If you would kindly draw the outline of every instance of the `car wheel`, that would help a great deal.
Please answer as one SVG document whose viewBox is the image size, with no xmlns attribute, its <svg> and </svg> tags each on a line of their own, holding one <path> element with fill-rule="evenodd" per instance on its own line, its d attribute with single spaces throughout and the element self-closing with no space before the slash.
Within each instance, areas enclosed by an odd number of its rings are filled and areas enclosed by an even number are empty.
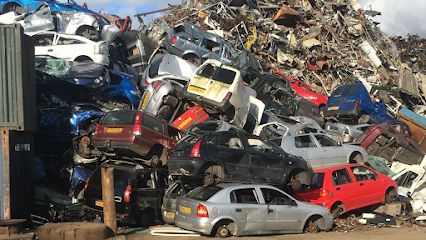
<svg viewBox="0 0 426 240">
<path fill-rule="evenodd" d="M 304 232 L 307 233 L 317 233 L 321 230 L 320 229 L 315 219 L 312 219 L 308 220 L 308 221 L 305 226 Z"/>
<path fill-rule="evenodd" d="M 393 189 L 390 189 L 386 192 L 385 197 L 385 203 L 389 204 L 395 201 L 397 196 L 397 194 L 396 190 L 392 188 Z"/>
<path fill-rule="evenodd" d="M 229 231 L 226 225 L 222 225 L 218 227 L 216 232 L 216 236 L 222 238 L 227 238 L 229 235 Z"/>
<path fill-rule="evenodd" d="M 344 211 L 344 207 L 343 204 L 339 204 L 335 205 L 333 208 L 332 206 L 331 213 L 332 217 L 335 218 L 339 217 Z"/>
<path fill-rule="evenodd" d="M 358 119 L 358 124 L 366 124 L 371 120 L 371 116 L 367 114 L 362 114 Z"/>
<path fill-rule="evenodd" d="M 354 153 L 350 156 L 349 163 L 362 163 L 364 159 L 363 160 L 363 156 L 359 153 Z"/>
<path fill-rule="evenodd" d="M 300 181 L 301 180 L 296 179 L 292 179 L 290 184 L 291 184 L 292 189 L 295 191 L 300 190 L 300 189 L 302 185 Z"/>
<path fill-rule="evenodd" d="M 17 4 L 13 3 L 9 4 L 4 7 L 4 13 L 10 12 L 12 11 L 18 14 L 19 15 L 23 13 L 23 10 L 21 6 Z"/>
<path fill-rule="evenodd" d="M 162 105 L 158 111 L 157 116 L 162 119 L 168 120 L 171 116 L 172 117 L 173 112 L 173 108 L 171 106 L 167 105 L 163 105 L 163 107 Z"/>
<path fill-rule="evenodd" d="M 220 166 L 209 166 L 204 172 L 203 181 L 204 185 L 208 186 L 222 182 L 224 178 L 224 174 L 225 175 L 222 167 Z"/>
</svg>

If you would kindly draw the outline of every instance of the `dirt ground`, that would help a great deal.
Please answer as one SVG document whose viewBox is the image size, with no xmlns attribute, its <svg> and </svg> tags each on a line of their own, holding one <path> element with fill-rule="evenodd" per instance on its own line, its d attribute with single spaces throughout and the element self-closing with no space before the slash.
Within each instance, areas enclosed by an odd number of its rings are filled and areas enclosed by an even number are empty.
<svg viewBox="0 0 426 240">
<path fill-rule="evenodd" d="M 242 237 L 238 237 L 226 238 L 232 240 L 258 239 L 263 240 L 327 240 L 333 239 L 346 240 L 392 240 L 396 239 L 407 240 L 426 240 L 426 227 L 416 227 L 405 227 L 385 228 L 381 228 L 370 230 L 347 232 L 324 232 L 313 234 L 292 234 L 284 235 L 264 236 Z M 215 239 L 208 237 L 179 237 L 157 236 L 152 236 L 148 233 L 137 233 L 128 236 L 127 240 L 138 240 L 142 239 L 147 240 L 171 240 L 196 239 L 200 238 L 205 239 Z"/>
</svg>

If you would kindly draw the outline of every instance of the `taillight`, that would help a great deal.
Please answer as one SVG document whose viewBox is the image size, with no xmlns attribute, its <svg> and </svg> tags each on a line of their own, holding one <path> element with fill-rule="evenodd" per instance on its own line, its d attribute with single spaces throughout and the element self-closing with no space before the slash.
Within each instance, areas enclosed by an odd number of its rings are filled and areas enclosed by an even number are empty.
<svg viewBox="0 0 426 240">
<path fill-rule="evenodd" d="M 131 186 L 129 183 L 126 188 L 123 195 L 123 201 L 126 203 L 130 203 L 131 191 Z"/>
<path fill-rule="evenodd" d="M 100 124 L 96 124 L 96 125 L 95 129 L 94 134 L 98 134 L 100 126 L 98 125 Z"/>
<path fill-rule="evenodd" d="M 225 97 L 224 100 L 225 101 L 230 101 L 228 100 L 232 97 L 232 93 L 230 92 L 228 92 Z"/>
<path fill-rule="evenodd" d="M 141 116 L 138 114 L 137 114 L 134 122 L 133 133 L 133 135 L 141 135 Z"/>
<path fill-rule="evenodd" d="M 202 139 L 198 140 L 197 141 L 194 145 L 191 151 L 190 156 L 191 157 L 195 158 L 199 158 L 200 156 L 200 150 L 201 140 Z"/>
<path fill-rule="evenodd" d="M 172 45 L 175 45 L 177 40 L 177 36 L 175 34 L 170 40 L 170 41 Z"/>
<path fill-rule="evenodd" d="M 153 87 L 155 90 L 159 90 L 158 89 L 162 84 L 162 82 L 161 81 L 157 81 L 153 83 Z"/>
<path fill-rule="evenodd" d="M 322 189 L 320 192 L 320 197 L 325 197 L 329 195 L 329 191 L 325 189 Z"/>
<path fill-rule="evenodd" d="M 209 217 L 207 207 L 202 204 L 199 204 L 197 208 L 197 212 L 196 216 L 198 217 L 207 218 Z"/>
<path fill-rule="evenodd" d="M 359 104 L 359 101 L 355 101 L 355 108 L 354 106 L 355 109 L 358 108 Z"/>
<path fill-rule="evenodd" d="M 149 83 L 147 79 L 144 80 L 144 81 L 146 85 L 149 85 Z"/>
</svg>

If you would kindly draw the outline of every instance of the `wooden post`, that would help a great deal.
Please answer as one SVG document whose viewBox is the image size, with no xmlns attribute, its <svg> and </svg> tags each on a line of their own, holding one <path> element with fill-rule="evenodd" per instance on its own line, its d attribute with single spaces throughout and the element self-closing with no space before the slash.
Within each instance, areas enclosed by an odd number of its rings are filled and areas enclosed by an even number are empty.
<svg viewBox="0 0 426 240">
<path fill-rule="evenodd" d="M 115 202 L 114 183 L 114 168 L 110 167 L 102 167 L 101 170 L 102 192 L 102 197 L 104 205 L 103 210 L 104 222 L 116 235 L 117 231 L 116 208 Z"/>
</svg>

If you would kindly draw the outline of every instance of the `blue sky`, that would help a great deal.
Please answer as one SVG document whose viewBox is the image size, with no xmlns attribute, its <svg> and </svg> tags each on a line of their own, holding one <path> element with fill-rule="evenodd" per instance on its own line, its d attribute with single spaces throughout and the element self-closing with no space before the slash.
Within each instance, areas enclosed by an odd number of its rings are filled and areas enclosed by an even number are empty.
<svg viewBox="0 0 426 240">
<path fill-rule="evenodd" d="M 426 0 L 359 0 L 365 9 L 371 8 L 382 12 L 382 16 L 375 17 L 376 21 L 381 22 L 381 29 L 386 33 L 390 35 L 406 35 L 407 33 L 416 34 L 426 37 Z M 180 0 L 101 0 L 75 0 L 81 4 L 86 1 L 90 9 L 97 11 L 104 10 L 109 13 L 125 17 L 126 16 L 132 16 L 137 13 L 140 12 L 155 10 L 167 7 L 167 4 L 174 4 L 183 2 Z"/>
</svg>

